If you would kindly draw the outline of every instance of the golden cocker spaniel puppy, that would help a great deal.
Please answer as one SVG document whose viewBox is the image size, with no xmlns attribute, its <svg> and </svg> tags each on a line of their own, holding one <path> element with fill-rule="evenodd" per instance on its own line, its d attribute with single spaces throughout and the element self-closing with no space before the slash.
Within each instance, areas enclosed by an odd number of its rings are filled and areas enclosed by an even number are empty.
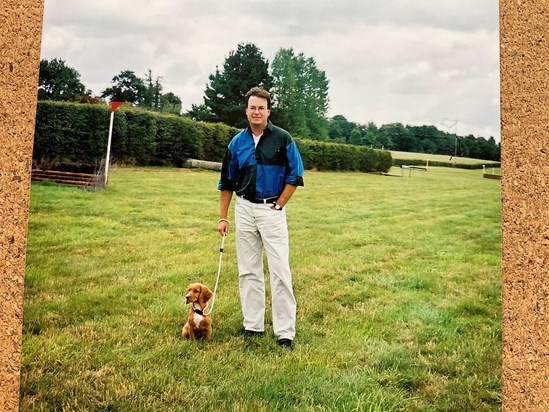
<svg viewBox="0 0 549 412">
<path fill-rule="evenodd" d="M 182 338 L 193 340 L 202 338 L 208 341 L 211 341 L 212 331 L 212 317 L 207 307 L 207 303 L 212 296 L 212 293 L 208 287 L 200 283 L 193 283 L 188 286 L 186 297 L 186 304 L 192 303 L 188 314 L 187 321 L 182 330 Z"/>
</svg>

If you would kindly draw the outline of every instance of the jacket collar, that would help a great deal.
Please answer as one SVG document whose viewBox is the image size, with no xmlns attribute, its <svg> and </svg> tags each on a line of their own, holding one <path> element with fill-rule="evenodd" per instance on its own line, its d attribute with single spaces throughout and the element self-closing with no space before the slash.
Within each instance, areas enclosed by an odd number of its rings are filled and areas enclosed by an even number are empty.
<svg viewBox="0 0 549 412">
<path fill-rule="evenodd" d="M 274 127 L 273 123 L 269 120 L 268 121 L 267 125 L 263 131 L 264 134 L 267 131 L 272 132 Z M 246 129 L 249 133 L 253 135 L 253 133 L 249 125 L 248 125 Z"/>
</svg>

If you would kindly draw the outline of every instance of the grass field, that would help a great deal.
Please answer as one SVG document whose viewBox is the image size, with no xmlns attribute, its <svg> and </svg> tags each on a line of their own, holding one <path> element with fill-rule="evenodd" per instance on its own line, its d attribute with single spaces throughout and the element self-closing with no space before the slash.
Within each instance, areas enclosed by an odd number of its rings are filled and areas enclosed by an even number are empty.
<svg viewBox="0 0 549 412">
<path fill-rule="evenodd" d="M 482 178 L 482 171 L 432 167 L 428 172 L 414 171 L 410 177 L 390 177 L 358 173 L 305 172 L 305 187 L 298 190 L 288 207 L 295 292 L 298 303 L 298 333 L 293 352 L 276 346 L 267 313 L 267 336 L 249 342 L 240 337 L 241 323 L 233 233 L 226 239 L 222 272 L 214 313 L 214 335 L 211 343 L 183 341 L 179 335 L 187 310 L 182 293 L 190 281 L 200 281 L 214 287 L 221 239 L 216 231 L 218 212 L 217 173 L 205 170 L 161 168 L 113 168 L 108 189 L 96 192 L 46 183 L 32 184 L 26 270 L 20 405 L 22 411 L 476 411 L 501 411 L 501 277 L 500 182 Z"/>
</svg>

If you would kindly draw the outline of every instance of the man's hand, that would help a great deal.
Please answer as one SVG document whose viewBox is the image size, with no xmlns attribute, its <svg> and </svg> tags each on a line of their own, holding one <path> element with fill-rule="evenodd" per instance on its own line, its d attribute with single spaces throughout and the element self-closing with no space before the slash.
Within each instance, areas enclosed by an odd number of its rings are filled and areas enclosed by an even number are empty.
<svg viewBox="0 0 549 412">
<path fill-rule="evenodd" d="M 229 228 L 229 222 L 227 219 L 221 218 L 218 222 L 218 226 L 217 230 L 219 231 L 220 235 L 224 236 L 228 234 Z"/>
</svg>

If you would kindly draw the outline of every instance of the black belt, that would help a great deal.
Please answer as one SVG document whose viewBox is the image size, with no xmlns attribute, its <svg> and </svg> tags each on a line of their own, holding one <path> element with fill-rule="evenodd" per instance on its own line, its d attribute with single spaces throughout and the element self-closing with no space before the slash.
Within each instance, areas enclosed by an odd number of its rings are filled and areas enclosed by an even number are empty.
<svg viewBox="0 0 549 412">
<path fill-rule="evenodd" d="M 263 199 L 255 198 L 251 198 L 245 195 L 242 195 L 241 197 L 253 203 L 260 204 L 276 203 L 277 199 L 278 201 L 279 196 L 276 196 Z"/>
</svg>

